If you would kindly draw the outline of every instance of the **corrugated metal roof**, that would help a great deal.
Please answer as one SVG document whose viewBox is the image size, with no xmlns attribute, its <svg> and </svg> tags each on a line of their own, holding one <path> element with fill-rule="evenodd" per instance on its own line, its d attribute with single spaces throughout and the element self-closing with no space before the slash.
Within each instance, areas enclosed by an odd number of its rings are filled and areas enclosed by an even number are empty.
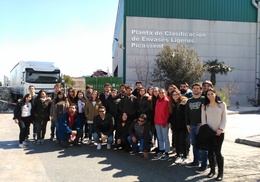
<svg viewBox="0 0 260 182">
<path fill-rule="evenodd" d="M 251 0 L 125 0 L 126 5 L 125 14 L 127 16 L 153 17 L 168 18 L 193 19 L 213 20 L 228 21 L 253 22 L 257 22 L 257 10 L 252 4 Z"/>
</svg>

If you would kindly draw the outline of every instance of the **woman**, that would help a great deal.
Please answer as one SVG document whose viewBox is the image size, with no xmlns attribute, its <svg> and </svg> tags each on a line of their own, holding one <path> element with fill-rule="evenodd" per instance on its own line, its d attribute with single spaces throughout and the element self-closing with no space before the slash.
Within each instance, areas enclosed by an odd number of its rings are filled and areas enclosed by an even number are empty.
<svg viewBox="0 0 260 182">
<path fill-rule="evenodd" d="M 88 101 L 85 108 L 85 116 L 87 119 L 88 131 L 88 135 L 89 139 L 87 143 L 88 145 L 91 144 L 92 140 L 93 129 L 93 125 L 94 117 L 100 114 L 98 109 L 101 105 L 102 107 L 102 103 L 99 98 L 98 92 L 95 90 L 94 90 L 91 95 L 91 97 Z"/>
<path fill-rule="evenodd" d="M 170 122 L 174 135 L 176 152 L 177 154 L 177 158 L 175 161 L 176 164 L 186 164 L 187 160 L 187 150 L 188 152 L 186 141 L 188 137 L 188 133 L 185 122 L 185 109 L 186 103 L 188 99 L 186 97 L 182 96 L 180 91 L 178 90 L 173 90 L 170 99 L 169 105 L 169 109 L 171 116 Z"/>
<path fill-rule="evenodd" d="M 17 104 L 14 110 L 14 115 L 13 119 L 15 120 L 15 123 L 19 125 L 20 130 L 19 139 L 19 143 L 18 147 L 20 148 L 24 148 L 29 143 L 25 142 L 26 135 L 27 137 L 27 132 L 29 128 L 30 124 L 32 120 L 32 107 L 31 98 L 32 98 L 30 94 L 26 94 L 20 103 L 17 103 Z"/>
<path fill-rule="evenodd" d="M 69 88 L 68 91 L 67 95 L 67 99 L 70 105 L 73 103 L 76 103 L 75 99 L 76 97 L 76 90 L 72 88 Z"/>
<path fill-rule="evenodd" d="M 149 86 L 147 90 L 147 92 L 151 97 L 153 94 L 153 86 Z"/>
<path fill-rule="evenodd" d="M 66 113 L 69 107 L 69 103 L 67 99 L 65 97 L 64 92 L 60 91 L 58 91 L 57 96 L 53 101 L 51 105 L 50 113 L 51 119 L 52 117 L 51 121 L 55 123 L 55 127 L 51 128 L 51 139 L 55 138 L 54 137 L 54 132 L 56 126 L 56 138 L 58 142 L 59 140 L 57 133 L 58 127 L 58 122 L 62 114 Z"/>
<path fill-rule="evenodd" d="M 170 115 L 168 106 L 169 104 L 169 100 L 167 96 L 166 95 L 166 91 L 163 89 L 159 89 L 159 97 L 156 102 L 154 119 L 155 127 L 159 144 L 159 151 L 155 154 L 154 158 L 157 158 L 163 160 L 167 160 L 169 157 L 170 145 L 168 133 L 169 129 L 168 124 L 168 120 Z"/>
<path fill-rule="evenodd" d="M 37 139 L 36 144 L 43 144 L 46 131 L 47 122 L 49 121 L 50 111 L 51 102 L 52 102 L 51 98 L 46 96 L 46 91 L 42 90 L 40 90 L 38 95 L 35 100 L 34 107 L 34 114 L 37 127 Z"/>
<path fill-rule="evenodd" d="M 121 147 L 127 152 L 131 151 L 130 150 L 130 145 L 127 139 L 127 138 L 129 135 L 129 128 L 131 124 L 131 122 L 128 118 L 127 114 L 125 113 L 123 113 L 122 116 L 117 123 L 116 130 L 115 141 L 116 139 L 116 144 L 117 150 L 120 146 Z"/>
<path fill-rule="evenodd" d="M 80 130 L 83 131 L 83 126 L 84 126 L 86 122 L 86 118 L 84 113 L 86 105 L 87 105 L 87 98 L 85 96 L 83 91 L 82 90 L 78 90 L 75 98 L 75 103 L 77 106 L 77 114 L 81 123 L 80 124 Z M 82 131 L 82 136 L 80 136 L 81 142 L 83 142 L 83 133 Z M 85 129 L 86 131 L 86 128 Z"/>
<path fill-rule="evenodd" d="M 227 119 L 227 114 L 226 103 L 219 101 L 216 94 L 216 91 L 210 88 L 206 92 L 205 103 L 203 107 L 202 108 L 202 125 L 207 124 L 208 124 L 210 128 L 216 132 L 216 135 L 213 142 L 210 143 L 215 145 L 211 145 L 208 151 L 208 156 L 210 167 L 210 172 L 207 176 L 208 178 L 212 178 L 215 174 L 215 163 L 214 156 L 216 156 L 216 159 L 218 167 L 218 175 L 216 179 L 217 181 L 221 181 L 223 178 L 223 171 L 224 159 L 221 153 L 222 144 L 224 139 L 224 130 L 226 125 Z"/>
</svg>

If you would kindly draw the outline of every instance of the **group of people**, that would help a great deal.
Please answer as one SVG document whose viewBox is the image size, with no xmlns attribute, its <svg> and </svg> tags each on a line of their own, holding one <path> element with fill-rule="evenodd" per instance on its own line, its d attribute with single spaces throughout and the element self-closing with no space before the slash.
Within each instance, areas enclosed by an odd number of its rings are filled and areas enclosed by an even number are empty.
<svg viewBox="0 0 260 182">
<path fill-rule="evenodd" d="M 221 149 L 224 138 L 224 131 L 226 123 L 226 105 L 217 95 L 211 82 L 207 80 L 201 84 L 197 83 L 193 84 L 191 90 L 186 82 L 180 84 L 179 89 L 176 85 L 170 84 L 167 90 L 160 88 L 151 86 L 147 89 L 143 87 L 141 82 L 137 81 L 135 85 L 135 89 L 125 84 L 120 84 L 120 90 L 111 87 L 109 83 L 105 83 L 103 92 L 99 94 L 91 85 L 86 85 L 86 91 L 77 90 L 69 88 L 67 94 L 63 92 L 60 85 L 56 84 L 54 88 L 54 92 L 49 98 L 45 91 L 41 90 L 36 97 L 34 85 L 29 87 L 30 92 L 18 103 L 14 111 L 14 120 L 20 126 L 19 147 L 24 148 L 28 143 L 26 142 L 30 132 L 30 123 L 33 123 L 33 136 L 37 144 L 43 144 L 45 136 L 47 122 L 51 120 L 51 141 L 56 136 L 56 140 L 62 147 L 77 146 L 84 144 L 84 138 L 87 139 L 86 145 L 96 144 L 98 150 L 102 149 L 102 143 L 106 143 L 106 148 L 110 149 L 113 143 L 116 149 L 123 149 L 133 155 L 141 152 L 144 158 L 148 158 L 152 147 L 155 147 L 155 155 L 152 157 L 162 160 L 168 160 L 171 145 L 176 151 L 176 158 L 175 163 L 184 165 L 188 168 L 196 167 L 196 173 L 202 173 L 207 169 L 207 165 L 209 160 L 210 172 L 206 177 L 211 178 L 215 175 L 215 167 L 217 162 L 218 170 L 217 181 L 221 181 L 223 177 L 223 171 L 224 159 L 221 153 Z M 203 125 L 207 125 L 213 134 L 210 138 L 206 134 L 207 149 L 201 149 L 196 147 L 197 135 L 200 129 Z M 192 145 L 193 161 L 188 164 L 188 157 L 190 150 L 190 144 Z M 171 139 L 172 143 L 170 145 L 169 132 L 171 128 Z"/>
</svg>

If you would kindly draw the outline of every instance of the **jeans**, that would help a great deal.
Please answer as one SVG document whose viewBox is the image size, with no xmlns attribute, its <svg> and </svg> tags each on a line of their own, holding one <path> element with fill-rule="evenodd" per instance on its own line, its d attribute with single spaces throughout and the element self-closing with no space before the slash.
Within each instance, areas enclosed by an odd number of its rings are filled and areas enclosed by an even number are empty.
<svg viewBox="0 0 260 182">
<path fill-rule="evenodd" d="M 174 133 L 175 145 L 177 156 L 180 157 L 187 158 L 187 147 L 186 149 L 187 145 L 186 140 L 188 133 L 186 130 L 176 131 L 175 129 Z"/>
<path fill-rule="evenodd" d="M 134 142 L 132 141 L 132 137 L 130 136 L 127 137 L 128 142 L 129 142 L 133 149 L 133 151 L 137 152 L 138 151 L 144 151 L 144 138 L 140 138 L 135 135 L 134 135 L 137 140 L 138 141 Z M 140 142 L 140 144 L 138 147 L 138 142 Z"/>
<path fill-rule="evenodd" d="M 205 150 L 200 150 L 196 149 L 195 145 L 196 139 L 196 135 L 198 134 L 199 128 L 197 125 L 190 125 L 191 129 L 190 133 L 190 137 L 191 143 L 193 147 L 193 153 L 194 157 L 193 162 L 198 165 L 200 162 L 201 159 L 201 167 L 206 168 L 207 166 L 208 152 Z"/>
<path fill-rule="evenodd" d="M 164 128 L 160 125 L 155 124 L 156 131 L 159 144 L 159 150 L 161 151 L 165 151 L 167 154 L 170 150 L 170 145 L 168 132 L 169 130 L 167 123 L 165 128 Z"/>
<path fill-rule="evenodd" d="M 20 129 L 19 138 L 19 142 L 20 144 L 23 143 L 23 142 L 25 139 L 27 135 L 28 137 L 27 132 L 31 121 L 30 118 L 32 117 L 23 117 L 25 118 L 21 118 L 21 120 L 19 120 L 18 124 Z"/>
<path fill-rule="evenodd" d="M 92 123 L 88 123 L 88 130 L 89 140 L 92 140 L 93 130 L 93 124 Z"/>
<path fill-rule="evenodd" d="M 50 126 L 51 132 L 51 137 L 54 138 L 55 129 L 55 127 L 57 131 L 56 124 L 55 123 L 57 122 L 51 121 L 51 128 Z M 57 135 L 56 134 L 56 136 L 57 136 Z"/>
<path fill-rule="evenodd" d="M 102 141 L 101 141 L 99 136 L 95 131 L 93 134 L 94 142 L 97 143 L 102 143 Z M 112 144 L 113 140 L 113 134 L 109 136 L 108 136 L 107 140 L 107 144 Z M 107 135 L 105 134 L 107 133 L 103 132 L 104 135 Z"/>
</svg>

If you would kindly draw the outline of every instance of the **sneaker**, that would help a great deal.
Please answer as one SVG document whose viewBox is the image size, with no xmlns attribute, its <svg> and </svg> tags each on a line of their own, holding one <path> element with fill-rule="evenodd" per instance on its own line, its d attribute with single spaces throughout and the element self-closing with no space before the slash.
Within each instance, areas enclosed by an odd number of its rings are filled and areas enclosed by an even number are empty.
<svg viewBox="0 0 260 182">
<path fill-rule="evenodd" d="M 20 148 L 24 148 L 27 147 L 23 144 L 19 144 L 18 147 Z"/>
<path fill-rule="evenodd" d="M 139 151 L 134 151 L 130 152 L 130 155 L 135 155 L 139 153 Z"/>
<path fill-rule="evenodd" d="M 24 139 L 26 140 L 24 141 L 29 142 L 29 139 L 27 138 Z"/>
<path fill-rule="evenodd" d="M 35 132 L 33 135 L 33 140 L 36 140 L 37 136 L 37 134 Z"/>
<path fill-rule="evenodd" d="M 107 144 L 107 149 L 111 149 L 111 144 Z"/>
<path fill-rule="evenodd" d="M 183 157 L 181 164 L 184 165 L 188 164 L 188 159 L 184 158 Z"/>
<path fill-rule="evenodd" d="M 163 154 L 160 152 L 159 152 L 155 154 L 154 157 L 156 159 L 160 159 L 161 158 Z"/>
<path fill-rule="evenodd" d="M 36 142 L 36 144 L 41 144 L 41 140 L 39 138 Z"/>
<path fill-rule="evenodd" d="M 169 157 L 169 155 L 164 153 L 164 155 L 163 153 L 160 159 L 161 160 L 167 160 Z"/>
<path fill-rule="evenodd" d="M 175 159 L 175 164 L 179 164 L 182 163 L 182 158 L 181 157 L 177 157 L 176 161 Z"/>
<path fill-rule="evenodd" d="M 192 163 L 186 164 L 185 167 L 190 168 L 199 167 L 199 164 L 195 164 L 193 161 Z"/>
<path fill-rule="evenodd" d="M 89 139 L 86 144 L 88 145 L 92 143 L 91 139 L 90 141 Z"/>
<path fill-rule="evenodd" d="M 24 141 L 22 144 L 25 146 L 29 145 L 28 144 L 28 143 Z"/>
<path fill-rule="evenodd" d="M 50 138 L 50 141 L 53 141 L 54 137 L 52 135 Z"/>
<path fill-rule="evenodd" d="M 206 171 L 206 168 L 204 167 L 199 167 L 195 172 L 200 174 Z"/>
<path fill-rule="evenodd" d="M 97 150 L 100 150 L 101 148 L 101 143 L 98 143 L 97 146 Z"/>
</svg>

